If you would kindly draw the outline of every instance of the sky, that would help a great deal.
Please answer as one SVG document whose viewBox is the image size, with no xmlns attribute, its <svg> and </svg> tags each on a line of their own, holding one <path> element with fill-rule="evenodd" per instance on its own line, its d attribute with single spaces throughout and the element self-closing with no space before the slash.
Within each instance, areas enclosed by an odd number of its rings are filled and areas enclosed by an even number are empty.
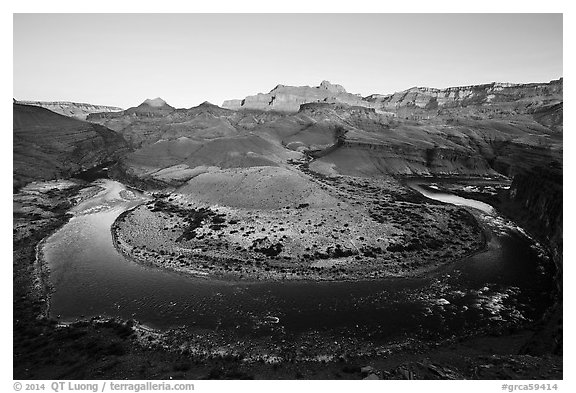
<svg viewBox="0 0 576 393">
<path fill-rule="evenodd" d="M 68 101 L 117 106 L 124 108 L 138 105 L 147 98 L 161 97 L 174 107 L 189 108 L 206 101 L 221 105 L 223 101 L 269 91 L 277 85 L 316 86 L 323 80 L 343 85 L 349 92 L 364 95 L 394 93 L 414 86 L 445 87 L 500 82 L 528 83 L 549 81 L 563 76 L 562 30 L 563 14 L 13 14 L 13 96 L 18 100 Z"/>
</svg>

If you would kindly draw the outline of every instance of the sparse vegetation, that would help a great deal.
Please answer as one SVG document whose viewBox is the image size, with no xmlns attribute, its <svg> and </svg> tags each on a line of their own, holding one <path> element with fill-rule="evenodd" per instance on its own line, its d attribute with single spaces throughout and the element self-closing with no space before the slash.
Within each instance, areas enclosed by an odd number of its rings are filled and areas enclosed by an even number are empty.
<svg viewBox="0 0 576 393">
<path fill-rule="evenodd" d="M 263 279 L 318 279 L 322 280 L 355 279 L 416 274 L 464 255 L 481 246 L 483 241 L 480 230 L 472 217 L 461 209 L 424 200 L 419 194 L 391 180 L 377 181 L 351 177 L 326 177 L 309 171 L 300 163 L 304 170 L 332 201 L 331 205 L 305 202 L 294 205 L 295 211 L 280 205 L 276 210 L 243 209 L 230 207 L 212 208 L 176 194 L 157 194 L 155 201 L 128 213 L 116 221 L 114 231 L 119 249 L 137 260 L 142 260 L 175 270 L 186 272 Z M 255 263 L 261 258 L 265 258 L 263 264 Z"/>
</svg>

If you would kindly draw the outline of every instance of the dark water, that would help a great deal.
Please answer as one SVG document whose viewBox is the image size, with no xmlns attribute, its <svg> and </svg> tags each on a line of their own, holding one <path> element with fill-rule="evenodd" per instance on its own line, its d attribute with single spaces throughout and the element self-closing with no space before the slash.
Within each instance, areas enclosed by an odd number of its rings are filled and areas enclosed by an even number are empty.
<svg viewBox="0 0 576 393">
<path fill-rule="evenodd" d="M 263 334 L 261 327 L 271 325 L 287 334 L 297 334 L 316 331 L 345 336 L 358 335 L 382 342 L 408 336 L 436 337 L 457 334 L 467 329 L 537 318 L 549 304 L 552 280 L 538 251 L 525 236 L 512 229 L 492 238 L 487 251 L 445 267 L 430 277 L 415 279 L 390 279 L 374 281 L 325 283 L 307 282 L 229 282 L 203 278 L 192 278 L 154 268 L 142 266 L 122 257 L 112 246 L 110 226 L 120 213 L 140 203 L 144 197 L 134 192 L 126 198 L 123 184 L 104 179 L 101 184 L 108 190 L 74 208 L 75 217 L 44 244 L 44 255 L 49 264 L 54 291 L 51 300 L 51 315 L 66 321 L 100 315 L 135 319 L 155 328 L 189 326 L 211 329 L 229 329 L 237 334 L 250 336 Z"/>
</svg>

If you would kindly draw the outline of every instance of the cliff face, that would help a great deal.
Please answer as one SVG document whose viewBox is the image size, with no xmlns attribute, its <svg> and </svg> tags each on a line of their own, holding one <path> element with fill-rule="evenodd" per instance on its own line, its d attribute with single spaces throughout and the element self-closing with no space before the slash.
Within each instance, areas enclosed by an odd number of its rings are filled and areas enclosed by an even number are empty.
<svg viewBox="0 0 576 393">
<path fill-rule="evenodd" d="M 415 87 L 404 91 L 386 95 L 374 94 L 364 98 L 359 95 L 349 93 L 341 86 L 324 81 L 317 87 L 302 86 L 298 87 L 279 85 L 266 94 L 261 93 L 241 99 L 228 100 L 223 103 L 223 107 L 234 110 L 246 109 L 295 113 L 302 104 L 321 103 L 344 104 L 375 109 L 379 113 L 398 117 L 418 120 L 439 117 L 462 117 L 499 118 L 525 114 L 537 113 L 543 107 L 562 104 L 563 88 L 563 78 L 558 79 L 547 83 L 520 84 L 500 83 L 454 87 L 443 89 L 424 87 Z"/>
<path fill-rule="evenodd" d="M 558 250 L 557 254 L 561 258 L 563 239 L 562 233 L 563 215 L 563 179 L 562 166 L 557 160 L 544 166 L 538 166 L 517 174 L 514 178 L 510 190 L 510 199 L 521 207 L 521 211 L 517 213 L 522 221 L 526 222 L 534 232 L 549 242 L 552 246 Z"/>
<path fill-rule="evenodd" d="M 561 102 L 563 93 L 563 78 L 547 83 L 521 84 L 500 83 L 455 87 L 440 89 L 424 87 L 416 87 L 389 95 L 373 95 L 366 97 L 367 101 L 376 103 L 382 108 L 388 110 L 397 110 L 403 107 L 411 107 L 430 110 L 436 110 L 446 108 L 464 107 L 476 105 L 495 105 L 516 102 L 515 108 L 523 113 L 529 112 L 531 107 Z"/>
<path fill-rule="evenodd" d="M 237 99 L 224 101 L 222 107 L 229 109 L 236 110 L 247 109 L 251 110 L 274 111 L 292 113 L 298 112 L 300 105 L 308 103 L 342 103 L 354 106 L 375 107 L 377 106 L 354 94 L 347 93 L 345 89 L 340 85 L 332 84 L 327 81 L 323 81 L 320 85 L 315 87 L 303 86 L 298 87 L 279 85 L 266 94 L 261 93 L 239 100 Z"/>
<path fill-rule="evenodd" d="M 513 121 L 506 119 L 488 119 L 464 118 L 447 121 L 441 118 L 414 121 L 382 115 L 370 108 L 348 107 L 344 105 L 307 104 L 301 106 L 300 114 L 308 116 L 313 119 L 340 124 L 346 131 L 342 138 L 343 143 L 338 149 L 324 155 L 318 160 L 317 167 L 331 168 L 332 173 L 339 173 L 374 176 L 381 174 L 432 175 L 468 174 L 473 175 L 491 175 L 500 174 L 511 177 L 523 170 L 554 159 L 562 159 L 562 134 L 542 125 L 529 115 L 519 115 Z M 294 136 L 290 141 L 296 145 L 299 141 Z"/>
<path fill-rule="evenodd" d="M 563 128 L 563 102 L 560 103 L 543 106 L 537 109 L 533 112 L 533 116 L 534 120 L 543 125 L 555 131 L 562 132 Z"/>
<path fill-rule="evenodd" d="M 118 107 L 98 105 L 61 101 L 48 102 L 38 101 L 16 101 L 16 103 L 41 107 L 62 115 L 72 117 L 77 119 L 84 120 L 92 113 L 111 112 L 116 112 L 124 110 Z"/>
<path fill-rule="evenodd" d="M 556 284 L 558 290 L 555 303 L 540 323 L 540 327 L 529 342 L 525 344 L 522 352 L 534 355 L 546 354 L 550 352 L 561 355 L 563 351 L 563 210 L 563 175 L 561 161 L 550 161 L 541 165 L 526 170 L 514 176 L 508 197 L 503 203 L 502 208 L 512 219 L 528 231 L 549 248 L 556 268 Z"/>
<path fill-rule="evenodd" d="M 109 161 L 117 159 L 128 152 L 128 146 L 125 140 L 118 134 L 104 127 L 57 114 L 46 109 L 34 106 L 13 104 L 13 144 L 14 186 L 18 187 L 30 181 L 51 179 L 69 176 Z"/>
</svg>

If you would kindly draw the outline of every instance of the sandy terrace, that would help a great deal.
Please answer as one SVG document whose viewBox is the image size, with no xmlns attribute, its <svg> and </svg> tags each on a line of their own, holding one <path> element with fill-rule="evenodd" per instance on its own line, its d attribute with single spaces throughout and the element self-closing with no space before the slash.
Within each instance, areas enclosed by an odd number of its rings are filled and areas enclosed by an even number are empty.
<svg viewBox="0 0 576 393">
<path fill-rule="evenodd" d="M 480 230 L 470 214 L 456 207 L 427 202 L 399 185 L 395 180 L 377 181 L 350 177 L 328 178 L 305 178 L 310 192 L 304 202 L 300 199 L 277 198 L 283 205 L 273 209 L 268 202 L 261 209 L 249 209 L 240 204 L 236 206 L 225 206 L 207 203 L 207 194 L 200 200 L 195 200 L 194 193 L 176 193 L 158 198 L 120 216 L 113 228 L 117 246 L 125 254 L 138 261 L 193 274 L 228 276 L 249 279 L 308 279 L 329 280 L 356 279 L 411 275 L 423 272 L 477 250 L 483 244 Z M 224 197 L 229 201 L 234 196 L 228 192 Z M 226 192 L 219 181 L 218 192 Z"/>
</svg>

